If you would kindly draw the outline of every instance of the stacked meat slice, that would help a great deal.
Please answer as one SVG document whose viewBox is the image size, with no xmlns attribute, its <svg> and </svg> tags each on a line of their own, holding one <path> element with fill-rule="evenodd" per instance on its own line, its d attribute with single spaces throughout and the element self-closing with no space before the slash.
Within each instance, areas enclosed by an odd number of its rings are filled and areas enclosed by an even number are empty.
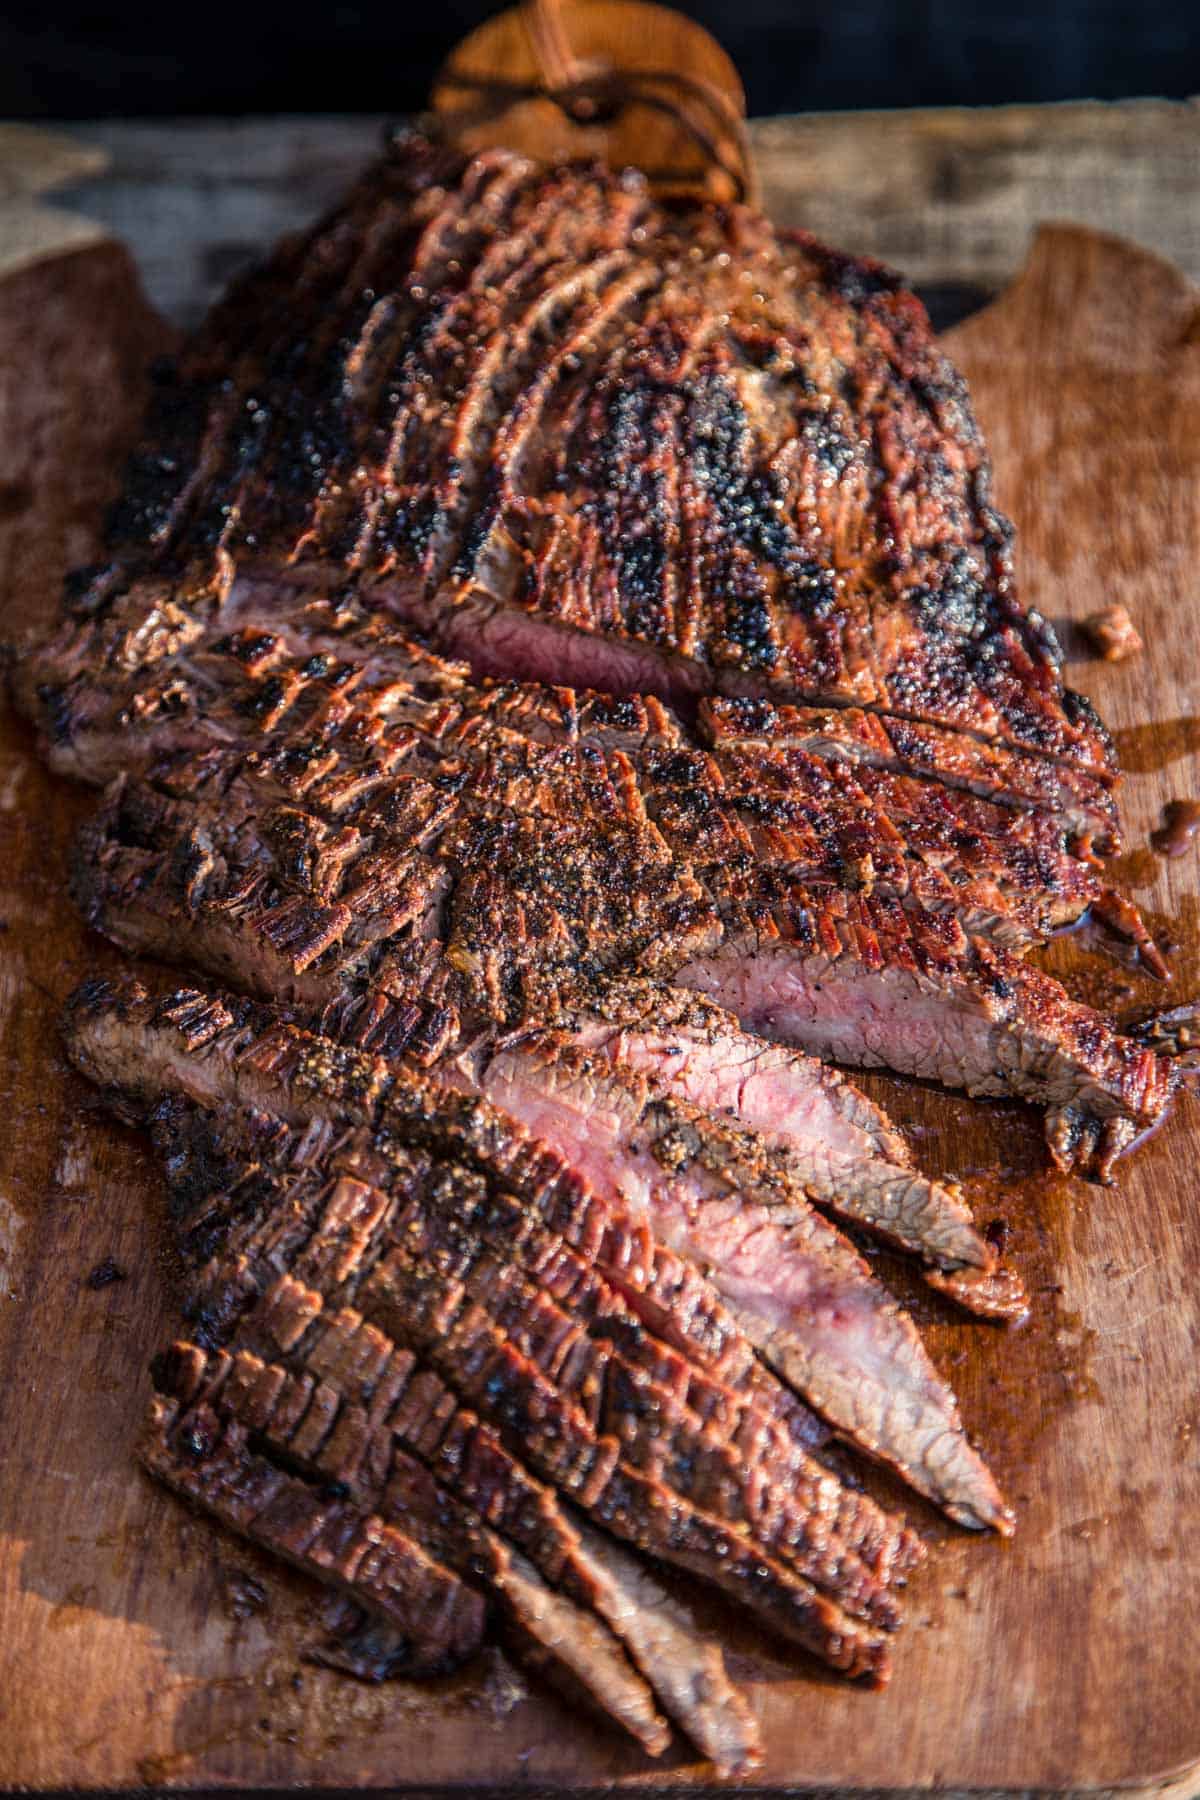
<svg viewBox="0 0 1200 1800">
<path fill-rule="evenodd" d="M 158 616 L 131 626 L 124 604 L 107 620 L 104 664 L 95 669 L 96 627 L 75 680 L 72 646 L 56 649 L 59 758 L 95 775 L 137 770 L 99 816 L 80 862 L 89 914 L 129 946 L 184 952 L 263 991 L 325 1004 L 365 985 L 436 1016 L 438 1054 L 483 1020 L 512 1029 L 589 1005 L 615 973 L 653 973 L 716 999 L 752 1029 L 847 1063 L 883 1064 L 982 1094 L 1018 1095 L 1046 1108 L 1048 1138 L 1059 1164 L 1101 1167 L 1160 1117 L 1174 1088 L 1171 1066 L 1122 1035 L 1015 954 L 1103 898 L 1096 876 L 1047 821 L 927 783 L 771 746 L 697 748 L 663 707 L 529 687 L 477 690 L 462 670 L 320 602 L 272 613 L 261 599 L 249 624 L 236 598 L 165 659 L 126 674 L 123 645 Z"/>
<path fill-rule="evenodd" d="M 198 967 L 247 998 L 85 988 L 66 1025 L 77 1062 L 152 1128 L 167 1167 L 190 1274 L 189 1337 L 158 1362 L 149 1465 L 220 1517 L 351 1593 L 370 1616 L 372 1655 L 418 1673 L 470 1655 L 492 1609 L 517 1650 L 661 1750 L 665 1710 L 725 1770 L 754 1761 L 754 1730 L 715 1653 L 638 1557 L 645 1552 L 710 1581 L 839 1670 L 881 1678 L 915 1539 L 821 1460 L 827 1431 L 877 1459 L 961 1524 L 1011 1530 L 1012 1518 L 911 1323 L 842 1232 L 846 1224 L 915 1255 L 931 1285 L 985 1318 L 1020 1315 L 1021 1283 L 976 1228 L 959 1186 L 924 1177 L 887 1117 L 829 1065 L 880 1066 L 1040 1107 L 1057 1164 L 1101 1175 L 1169 1110 L 1177 1069 L 1165 1047 L 1128 1036 L 1033 966 L 1028 952 L 1086 915 L 1166 972 L 1135 910 L 1105 885 L 1102 859 L 1120 847 L 1112 747 L 1089 705 L 1063 685 L 1053 633 L 1014 596 L 1008 542 L 965 391 L 897 277 L 735 209 L 655 205 L 640 177 L 455 152 L 406 136 L 315 230 L 280 247 L 159 375 L 150 422 L 111 525 L 107 561 L 72 579 L 59 627 L 16 679 L 52 764 L 107 790 L 79 845 L 73 887 L 90 921 L 125 948 Z"/>
<path fill-rule="evenodd" d="M 420 1077 L 280 1023 L 269 1010 L 181 991 L 154 1002 L 139 988 L 93 984 L 75 996 L 66 1031 L 74 1059 L 134 1117 L 149 1117 L 167 1167 L 189 1280 L 190 1338 L 161 1359 L 147 1458 L 155 1470 L 242 1531 L 350 1592 L 402 1636 L 395 1660 L 418 1672 L 447 1666 L 478 1646 L 485 1616 L 478 1587 L 492 1588 L 516 1639 L 581 1683 L 651 1749 L 662 1748 L 662 1723 L 613 1636 L 698 1745 L 729 1769 L 753 1759 L 753 1731 L 712 1649 L 702 1649 L 679 1603 L 666 1601 L 648 1572 L 577 1523 L 556 1492 L 616 1535 L 718 1585 L 783 1635 L 851 1674 L 887 1674 L 886 1636 L 898 1620 L 890 1589 L 920 1552 L 914 1535 L 814 1459 L 821 1428 L 770 1374 L 699 1270 L 656 1243 L 644 1222 L 597 1196 L 557 1157 L 484 1102 L 439 1093 Z M 578 1633 L 570 1615 L 581 1606 L 593 1614 Z"/>
</svg>

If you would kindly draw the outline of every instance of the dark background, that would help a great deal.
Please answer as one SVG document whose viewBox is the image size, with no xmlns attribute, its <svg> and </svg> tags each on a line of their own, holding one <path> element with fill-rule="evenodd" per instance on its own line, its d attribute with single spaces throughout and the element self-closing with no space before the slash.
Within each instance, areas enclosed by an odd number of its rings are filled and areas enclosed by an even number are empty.
<svg viewBox="0 0 1200 1800">
<path fill-rule="evenodd" d="M 304 0 L 218 0 L 113 6 L 0 0 L 0 117 L 35 118 L 301 111 L 402 113 L 420 108 L 434 72 L 457 38 L 499 7 L 476 0 L 379 0 L 373 5 L 306 5 Z M 716 32 L 744 74 L 751 113 L 1155 95 L 1181 97 L 1200 92 L 1200 2 L 1098 0 L 910 0 L 684 0 L 681 8 Z"/>
</svg>

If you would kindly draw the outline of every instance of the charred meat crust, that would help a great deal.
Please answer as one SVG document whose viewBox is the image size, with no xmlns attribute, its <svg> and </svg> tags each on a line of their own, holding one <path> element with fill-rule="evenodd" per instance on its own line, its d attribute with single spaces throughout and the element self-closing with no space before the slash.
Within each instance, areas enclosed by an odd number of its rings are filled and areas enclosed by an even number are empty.
<svg viewBox="0 0 1200 1800">
<path fill-rule="evenodd" d="M 131 947 L 177 948 L 243 985 L 325 1005 L 354 983 L 393 994 L 435 1030 L 430 1059 L 479 1026 L 521 1028 L 592 1000 L 614 976 L 639 970 L 704 988 L 750 1026 L 842 1060 L 887 1063 L 981 1093 L 1011 1093 L 1100 1124 L 1071 1140 L 1080 1161 L 1109 1159 L 1097 1138 L 1111 1119 L 1144 1131 L 1170 1101 L 1172 1072 L 1012 953 L 1104 895 L 1049 822 L 877 770 L 843 770 L 793 749 L 702 753 L 671 737 L 667 716 L 647 717 L 640 748 L 558 738 L 533 690 L 527 730 L 513 729 L 521 695 L 496 689 L 477 702 L 443 666 L 414 652 L 407 678 L 329 656 L 283 655 L 256 633 L 253 679 L 236 681 L 246 640 L 224 645 L 193 678 L 214 692 L 201 738 L 167 720 L 151 736 L 158 753 L 144 776 L 127 779 L 84 840 L 79 884 L 91 916 Z M 915 995 L 930 1023 L 907 1050 L 895 1008 Z M 853 1031 L 854 1007 L 880 1030 Z"/>
<path fill-rule="evenodd" d="M 189 1290 L 185 1335 L 158 1360 L 145 1461 L 184 1495 L 351 1597 L 367 1622 L 337 1664 L 433 1674 L 474 1654 L 492 1617 L 516 1653 L 660 1755 L 673 1719 L 725 1775 L 760 1759 L 754 1719 L 685 1606 L 664 1593 L 641 1554 L 698 1574 L 839 1671 L 882 1682 L 917 1537 L 833 1470 L 830 1431 L 886 1464 L 959 1523 L 1011 1531 L 1013 1519 L 912 1326 L 838 1228 L 847 1221 L 919 1256 L 932 1286 L 983 1318 L 1020 1317 L 1026 1299 L 952 1184 L 925 1180 L 887 1119 L 824 1061 L 886 1066 L 1043 1106 L 1054 1161 L 1101 1175 L 1167 1111 L 1179 1070 L 1173 1040 L 1122 1034 L 1021 958 L 1084 916 L 1167 973 L 1137 910 L 1102 883 L 1119 838 L 1112 745 L 1087 701 L 1064 686 L 1054 633 L 1015 596 L 1009 540 L 965 389 L 896 276 L 738 208 L 656 204 L 641 177 L 490 152 L 471 160 L 407 133 L 318 226 L 281 245 L 156 377 L 155 399 L 98 565 L 71 578 L 58 631 L 15 677 L 52 763 L 110 790 L 79 841 L 72 886 L 89 919 L 125 947 L 197 963 L 258 998 L 85 983 L 67 1010 L 68 1046 L 123 1116 L 147 1121 L 163 1161 Z"/>
<path fill-rule="evenodd" d="M 585 1600 L 598 1579 L 541 1480 L 571 1496 L 607 1528 L 724 1586 L 786 1633 L 851 1672 L 887 1672 L 878 1626 L 897 1622 L 888 1588 L 914 1561 L 914 1537 L 814 1462 L 792 1428 L 791 1407 L 695 1271 L 668 1268 L 649 1235 L 599 1202 L 556 1158 L 480 1100 L 447 1096 L 431 1107 L 422 1081 L 284 1026 L 268 1009 L 182 991 L 156 1003 L 134 986 L 88 984 L 68 1010 L 67 1039 L 82 1068 L 146 1115 L 166 1160 L 191 1293 L 188 1316 L 199 1341 L 179 1346 L 157 1368 L 158 1389 L 180 1411 L 165 1441 L 159 1410 L 152 1461 L 184 1490 L 187 1457 L 204 1464 L 213 1435 L 387 1518 L 392 1452 L 431 1471 L 420 1487 L 442 1520 L 430 1546 L 456 1571 L 499 1567 L 491 1527 L 468 1558 L 463 1510 L 487 1519 L 574 1602 Z M 626 1298 L 630 1283 L 653 1300 L 654 1325 Z M 674 1614 L 654 1627 L 654 1641 L 671 1641 L 685 1628 Z M 739 1534 L 749 1533 L 756 1561 L 741 1573 Z M 711 1668 L 701 1682 L 711 1715 L 719 1677 Z M 416 1512 L 404 1518 L 423 1543 L 431 1526 Z M 253 1102 L 280 1104 L 291 1122 Z M 712 1743 L 729 1736 L 708 1718 Z"/>
<path fill-rule="evenodd" d="M 891 716 L 950 727 L 1109 776 L 1112 748 L 1088 704 L 1062 687 L 1054 634 L 1014 599 L 1009 526 L 991 504 L 988 465 L 963 382 L 936 347 L 921 305 L 893 278 L 738 208 L 658 207 L 638 177 L 581 165 L 544 170 L 496 151 L 458 165 L 415 139 L 367 172 L 341 207 L 235 291 L 160 381 L 155 408 L 110 527 L 111 564 L 74 584 L 76 612 L 103 612 L 121 587 L 158 581 L 189 601 L 226 591 L 236 572 L 291 569 L 310 591 L 331 593 L 351 582 L 485 672 L 564 680 L 613 692 L 762 694 L 875 708 Z"/>
</svg>

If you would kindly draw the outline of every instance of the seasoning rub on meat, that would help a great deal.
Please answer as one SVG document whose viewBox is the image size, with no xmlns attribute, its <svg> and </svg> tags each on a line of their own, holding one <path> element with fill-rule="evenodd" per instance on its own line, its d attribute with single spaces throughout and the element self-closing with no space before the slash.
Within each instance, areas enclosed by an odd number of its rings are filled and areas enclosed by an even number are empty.
<svg viewBox="0 0 1200 1800">
<path fill-rule="evenodd" d="M 183 1335 L 157 1360 L 144 1460 L 177 1490 L 358 1603 L 373 1665 L 423 1675 L 469 1659 L 488 1633 L 659 1755 L 674 1723 L 726 1774 L 758 1759 L 754 1713 L 656 1562 L 715 1586 L 775 1635 L 848 1675 L 886 1680 L 904 1581 L 923 1554 L 915 1531 L 852 1484 L 830 1440 L 879 1463 L 957 1523 L 1009 1532 L 1015 1521 L 916 1330 L 857 1247 L 871 1236 L 913 1257 L 929 1284 L 981 1318 L 1016 1319 L 1028 1303 L 956 1184 L 924 1175 L 894 1125 L 836 1067 L 883 1067 L 1039 1107 L 1057 1166 L 1110 1179 L 1118 1157 L 1168 1113 L 1178 1075 L 1170 1046 L 1130 1037 L 1038 969 L 1030 952 L 1086 916 L 1161 976 L 1163 956 L 1103 867 L 1121 843 L 1112 744 L 1088 703 L 1064 686 L 1053 632 L 1016 597 L 1009 543 L 965 390 L 898 277 L 733 206 L 654 202 L 640 176 L 455 151 L 403 134 L 333 213 L 242 280 L 158 381 L 101 563 L 72 577 L 57 626 L 14 679 L 52 766 L 105 790 L 78 843 L 72 887 L 89 921 L 126 949 L 205 972 L 204 989 L 85 983 L 64 1020 L 70 1054 L 124 1115 L 146 1124 L 163 1163 L 187 1281 Z"/>
</svg>

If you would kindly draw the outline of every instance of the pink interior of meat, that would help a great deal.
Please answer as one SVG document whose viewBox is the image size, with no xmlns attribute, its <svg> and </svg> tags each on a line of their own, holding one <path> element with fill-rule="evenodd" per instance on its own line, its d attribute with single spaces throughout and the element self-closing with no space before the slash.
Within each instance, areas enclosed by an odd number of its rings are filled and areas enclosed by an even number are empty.
<svg viewBox="0 0 1200 1800">
<path fill-rule="evenodd" d="M 759 1204 L 697 1167 L 669 1176 L 651 1153 L 631 1141 L 628 1121 L 616 1105 L 606 1105 L 602 1085 L 559 1078 L 518 1053 L 503 1053 L 491 1062 L 484 1083 L 488 1097 L 562 1154 L 602 1192 L 649 1216 L 660 1240 L 709 1269 L 720 1292 L 734 1305 L 745 1330 L 827 1419 L 888 1461 L 902 1466 L 925 1492 L 937 1492 L 936 1445 L 953 1441 L 962 1467 L 945 1471 L 948 1497 L 986 1513 L 994 1489 L 984 1467 L 962 1438 L 953 1397 L 932 1366 L 913 1328 L 828 1225 L 811 1215 Z"/>
<path fill-rule="evenodd" d="M 846 974 L 832 971 L 824 960 L 796 953 L 763 951 L 753 955 L 718 954 L 688 962 L 673 977 L 681 985 L 705 994 L 735 1013 L 745 1028 L 851 1066 L 880 1066 L 981 1094 L 1007 1091 L 1005 1083 L 995 1075 L 995 1052 L 988 1020 L 941 991 L 924 991 L 914 976 L 894 966 L 878 972 L 856 966 Z"/>
<path fill-rule="evenodd" d="M 682 1036 L 669 1030 L 624 1030 L 612 1042 L 612 1055 L 627 1067 L 660 1077 L 670 1084 L 671 1090 L 705 1112 L 729 1115 L 773 1141 L 811 1150 L 825 1157 L 853 1158 L 878 1155 L 885 1146 L 903 1149 L 896 1133 L 886 1130 L 882 1119 L 873 1132 L 836 1102 L 841 1089 L 831 1085 L 827 1070 L 787 1051 L 733 1033 L 710 1040 Z"/>
<path fill-rule="evenodd" d="M 712 688 L 710 672 L 697 662 L 667 656 L 655 648 L 630 639 L 608 638 L 564 627 L 536 615 L 482 601 L 452 605 L 448 598 L 428 603 L 411 589 L 390 586 L 379 593 L 400 619 L 422 628 L 435 623 L 443 652 L 467 661 L 476 680 L 489 676 L 595 690 L 619 697 L 642 694 L 683 703 Z"/>
</svg>

